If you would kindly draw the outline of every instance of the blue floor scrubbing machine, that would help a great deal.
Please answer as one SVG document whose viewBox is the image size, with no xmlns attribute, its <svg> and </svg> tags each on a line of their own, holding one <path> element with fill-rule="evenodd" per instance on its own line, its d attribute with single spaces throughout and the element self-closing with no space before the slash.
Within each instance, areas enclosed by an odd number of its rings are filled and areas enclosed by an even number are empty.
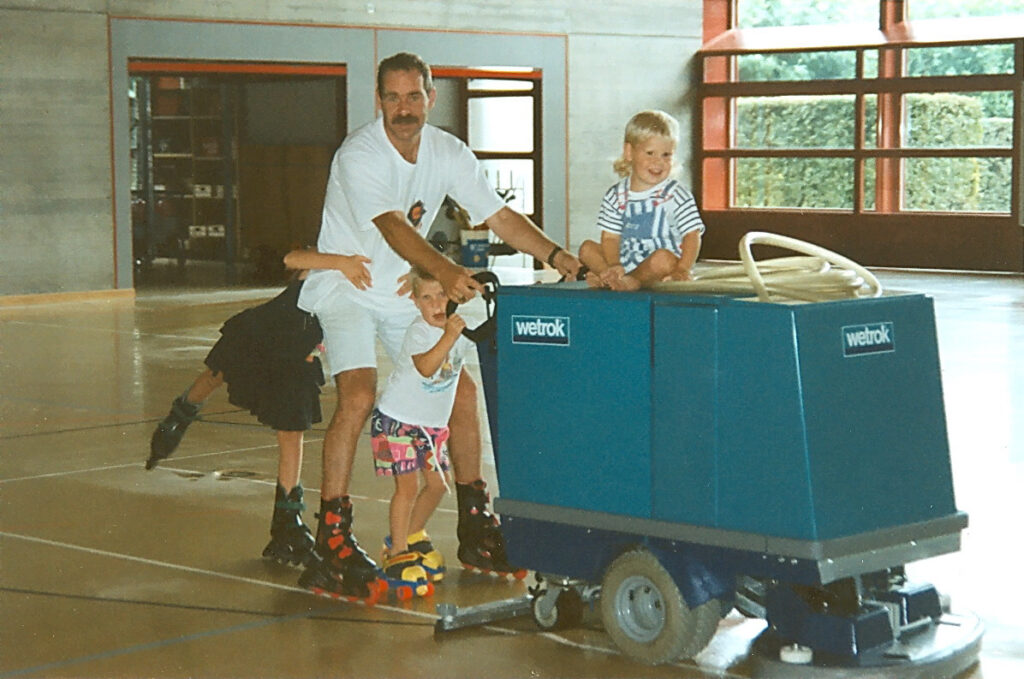
<svg viewBox="0 0 1024 679">
<path fill-rule="evenodd" d="M 838 668 L 886 667 L 886 676 L 934 662 L 937 676 L 951 676 L 974 662 L 982 633 L 976 622 L 958 620 L 956 639 L 941 629 L 951 618 L 934 586 L 908 581 L 904 564 L 958 550 L 967 519 L 954 500 L 932 300 L 925 295 L 884 293 L 874 276 L 852 261 L 807 243 L 769 234 L 750 233 L 740 242 L 740 265 L 708 270 L 693 282 L 667 283 L 634 293 L 590 289 L 583 282 L 501 287 L 493 304 L 492 338 L 478 339 L 500 490 L 496 499 L 510 560 L 539 574 L 528 603 L 535 621 L 545 629 L 577 623 L 587 603 L 599 606 L 603 627 L 626 656 L 653 665 L 695 656 L 710 642 L 722 617 L 734 607 L 769 624 L 755 645 L 762 658 Z M 796 250 L 801 256 L 755 262 L 751 247 L 760 244 Z M 459 612 L 448 609 L 437 628 L 458 627 Z"/>
</svg>

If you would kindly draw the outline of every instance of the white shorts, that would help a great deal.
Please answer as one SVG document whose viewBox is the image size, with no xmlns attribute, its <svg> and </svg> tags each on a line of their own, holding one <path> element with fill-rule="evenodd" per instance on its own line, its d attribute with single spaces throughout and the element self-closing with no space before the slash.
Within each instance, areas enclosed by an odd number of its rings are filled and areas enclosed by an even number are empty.
<svg viewBox="0 0 1024 679">
<path fill-rule="evenodd" d="M 392 361 L 398 358 L 407 329 L 420 314 L 411 299 L 407 297 L 400 302 L 382 309 L 370 309 L 353 301 L 345 295 L 335 294 L 317 306 L 316 315 L 323 331 L 323 342 L 331 375 L 359 368 L 377 368 L 376 340 L 378 336 Z"/>
</svg>

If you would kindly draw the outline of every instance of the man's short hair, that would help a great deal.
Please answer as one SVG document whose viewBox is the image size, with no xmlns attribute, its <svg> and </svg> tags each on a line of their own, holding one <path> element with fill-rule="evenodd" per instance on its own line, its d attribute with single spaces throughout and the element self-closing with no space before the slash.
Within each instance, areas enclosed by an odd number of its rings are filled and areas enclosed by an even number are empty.
<svg viewBox="0 0 1024 679">
<path fill-rule="evenodd" d="M 434 88 L 430 68 L 422 58 L 412 53 L 400 52 L 381 61 L 378 66 L 377 77 L 378 96 L 384 97 L 383 83 L 385 74 L 394 71 L 412 71 L 421 73 L 425 91 L 429 94 Z"/>
</svg>

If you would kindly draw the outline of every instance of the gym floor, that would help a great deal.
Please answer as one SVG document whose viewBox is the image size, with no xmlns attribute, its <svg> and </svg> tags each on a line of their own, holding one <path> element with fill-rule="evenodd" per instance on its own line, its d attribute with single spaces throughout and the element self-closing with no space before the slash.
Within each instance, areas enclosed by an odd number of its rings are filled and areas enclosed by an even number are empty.
<svg viewBox="0 0 1024 679">
<path fill-rule="evenodd" d="M 135 300 L 0 308 L 0 677 L 752 677 L 749 646 L 765 624 L 733 613 L 722 622 L 717 637 L 697 659 L 661 667 L 642 666 L 618 654 L 593 613 L 580 629 L 541 633 L 528 617 L 434 637 L 436 603 L 464 606 L 523 595 L 532 579 L 517 583 L 464 572 L 455 564 L 455 501 L 448 496 L 430 524 L 433 540 L 449 560 L 450 572 L 431 598 L 368 607 L 315 597 L 296 587 L 299 571 L 263 561 L 259 555 L 267 539 L 277 467 L 274 435 L 227 402 L 224 390 L 211 399 L 174 456 L 154 471 L 143 470 L 151 431 L 200 369 L 224 319 L 273 295 L 279 289 L 141 290 Z M 1009 276 L 880 271 L 887 288 L 927 292 L 935 298 L 957 506 L 971 515 L 960 552 L 909 565 L 911 577 L 933 583 L 951 597 L 953 610 L 968 610 L 980 616 L 986 628 L 979 664 L 962 675 L 974 679 L 1024 677 L 1024 597 L 1020 584 L 1024 473 L 1024 279 Z M 364 436 L 355 466 L 356 535 L 375 558 L 385 531 L 391 484 L 372 475 L 368 441 Z M 308 433 L 303 478 L 307 493 L 306 523 L 314 524 L 324 423 Z M 336 393 L 329 387 L 321 399 L 326 416 L 333 412 Z M 492 462 L 484 469 L 496 492 Z"/>
</svg>

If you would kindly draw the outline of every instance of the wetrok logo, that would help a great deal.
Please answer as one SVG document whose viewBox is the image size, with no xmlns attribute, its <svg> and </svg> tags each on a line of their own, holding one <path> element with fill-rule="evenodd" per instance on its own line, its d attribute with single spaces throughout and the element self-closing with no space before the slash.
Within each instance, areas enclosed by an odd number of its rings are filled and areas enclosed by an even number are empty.
<svg viewBox="0 0 1024 679">
<path fill-rule="evenodd" d="M 845 326 L 842 329 L 844 356 L 855 356 L 874 353 L 891 352 L 895 350 L 894 339 L 894 324 L 890 322 L 879 322 L 868 324 Z"/>
<path fill-rule="evenodd" d="M 570 342 L 570 318 L 561 316 L 527 316 L 513 315 L 511 319 L 512 323 L 512 343 L 527 343 L 569 346 Z"/>
</svg>

